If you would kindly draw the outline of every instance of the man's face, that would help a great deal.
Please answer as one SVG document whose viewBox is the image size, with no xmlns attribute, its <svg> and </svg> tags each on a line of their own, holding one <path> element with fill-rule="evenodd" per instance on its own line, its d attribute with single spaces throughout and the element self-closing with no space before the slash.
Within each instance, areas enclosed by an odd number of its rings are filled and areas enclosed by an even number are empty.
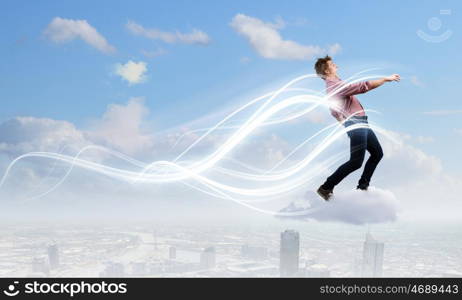
<svg viewBox="0 0 462 300">
<path fill-rule="evenodd" d="M 328 61 L 327 62 L 327 67 L 326 71 L 327 75 L 332 76 L 332 75 L 336 75 L 337 74 L 337 70 L 338 68 L 336 64 L 331 60 L 330 60 Z"/>
</svg>

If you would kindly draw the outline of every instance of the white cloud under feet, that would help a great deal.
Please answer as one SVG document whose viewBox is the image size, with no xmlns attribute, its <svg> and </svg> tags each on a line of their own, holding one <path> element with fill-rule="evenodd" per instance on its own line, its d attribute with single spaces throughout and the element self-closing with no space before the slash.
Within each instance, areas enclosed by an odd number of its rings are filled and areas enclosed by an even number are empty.
<svg viewBox="0 0 462 300">
<path fill-rule="evenodd" d="M 325 222 L 340 222 L 358 225 L 378 223 L 392 222 L 396 220 L 399 212 L 399 203 L 395 196 L 391 191 L 370 187 L 368 191 L 353 190 L 344 192 L 337 193 L 330 201 L 326 202 L 313 192 L 307 194 L 304 200 L 298 203 L 293 202 L 286 208 L 282 211 L 291 212 L 302 211 L 306 208 L 310 209 L 306 215 L 294 217 L 298 219 L 312 219 Z"/>
</svg>

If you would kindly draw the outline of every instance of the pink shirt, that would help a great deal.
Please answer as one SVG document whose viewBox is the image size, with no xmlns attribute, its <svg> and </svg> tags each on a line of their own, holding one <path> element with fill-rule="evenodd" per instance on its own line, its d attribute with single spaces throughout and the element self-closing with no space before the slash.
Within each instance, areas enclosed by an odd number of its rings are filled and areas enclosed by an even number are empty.
<svg viewBox="0 0 462 300">
<path fill-rule="evenodd" d="M 337 77 L 336 79 L 325 79 L 326 85 L 326 92 L 329 93 L 338 88 L 344 87 L 336 95 L 331 98 L 330 103 L 330 109 L 331 113 L 337 120 L 341 120 L 346 118 L 355 113 L 356 116 L 365 116 L 364 110 L 360 102 L 354 95 L 364 93 L 370 90 L 370 85 L 368 81 L 360 82 L 346 85 L 341 79 Z"/>
</svg>

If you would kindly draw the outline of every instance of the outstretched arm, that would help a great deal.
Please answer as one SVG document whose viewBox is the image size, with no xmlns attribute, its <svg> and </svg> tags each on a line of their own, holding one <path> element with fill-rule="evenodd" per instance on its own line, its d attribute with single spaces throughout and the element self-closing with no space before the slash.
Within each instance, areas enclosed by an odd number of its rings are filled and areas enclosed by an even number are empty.
<svg viewBox="0 0 462 300">
<path fill-rule="evenodd" d="M 365 93 L 382 85 L 386 82 L 395 81 L 399 81 L 401 77 L 397 74 L 394 74 L 380 79 L 360 82 L 355 83 L 342 86 L 338 92 L 338 95 L 343 96 L 351 96 L 359 94 Z M 333 86 L 328 89 L 330 93 L 334 86 Z"/>
<path fill-rule="evenodd" d="M 394 74 L 380 79 L 368 81 L 370 90 L 371 89 L 374 89 L 382 85 L 386 82 L 397 81 L 397 82 L 400 81 L 400 75 L 398 74 Z"/>
</svg>

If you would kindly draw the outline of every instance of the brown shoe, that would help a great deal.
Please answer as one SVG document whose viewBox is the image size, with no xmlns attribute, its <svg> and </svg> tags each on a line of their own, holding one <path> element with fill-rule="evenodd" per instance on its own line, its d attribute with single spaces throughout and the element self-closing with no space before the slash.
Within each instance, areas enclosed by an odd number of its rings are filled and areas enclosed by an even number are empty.
<svg viewBox="0 0 462 300">
<path fill-rule="evenodd" d="M 325 201 L 329 201 L 330 199 L 333 194 L 333 190 L 331 189 L 325 189 L 321 186 L 320 186 L 317 191 L 317 192 Z"/>
</svg>

